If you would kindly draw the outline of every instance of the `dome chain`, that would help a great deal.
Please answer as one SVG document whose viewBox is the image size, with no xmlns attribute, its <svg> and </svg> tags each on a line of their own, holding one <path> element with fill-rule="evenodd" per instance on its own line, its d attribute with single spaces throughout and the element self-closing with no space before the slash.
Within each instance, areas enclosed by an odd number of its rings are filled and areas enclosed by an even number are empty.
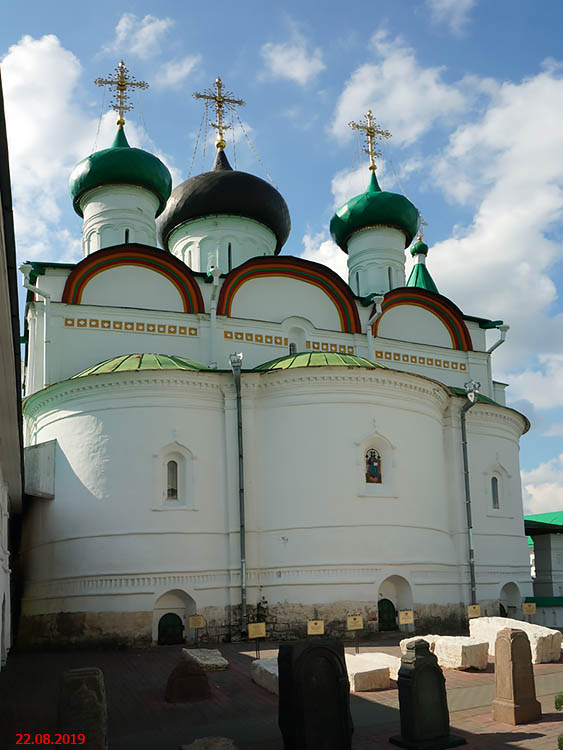
<svg viewBox="0 0 563 750">
<path fill-rule="evenodd" d="M 246 139 L 248 144 L 259 164 L 262 168 L 269 180 L 272 185 L 277 188 L 271 176 L 260 158 L 257 153 L 237 112 L 235 111 L 236 116 L 242 131 Z"/>
<path fill-rule="evenodd" d="M 193 168 L 195 159 L 197 152 L 206 114 L 204 110 L 200 124 L 199 131 L 196 140 L 188 173 L 187 178 L 189 179 L 192 173 Z"/>
<path fill-rule="evenodd" d="M 96 151 L 101 125 L 105 103 L 105 86 L 102 90 L 102 100 L 99 118 L 98 119 L 98 123 L 94 143 L 91 152 L 92 154 Z"/>
</svg>

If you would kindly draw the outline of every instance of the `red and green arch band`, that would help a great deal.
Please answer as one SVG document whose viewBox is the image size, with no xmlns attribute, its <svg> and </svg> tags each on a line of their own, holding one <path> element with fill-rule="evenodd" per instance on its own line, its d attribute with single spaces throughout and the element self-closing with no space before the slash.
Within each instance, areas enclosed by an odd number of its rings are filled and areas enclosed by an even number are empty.
<svg viewBox="0 0 563 750">
<path fill-rule="evenodd" d="M 180 261 L 173 256 L 158 250 L 131 245 L 97 251 L 88 256 L 75 267 L 67 279 L 61 301 L 70 304 L 80 304 L 85 287 L 96 275 L 117 266 L 132 265 L 149 269 L 166 277 L 176 288 L 181 296 L 185 313 L 199 313 L 204 312 L 204 304 L 200 289 L 195 279 L 185 264 Z"/>
<path fill-rule="evenodd" d="M 348 286 L 332 271 L 313 262 L 288 256 L 276 257 L 263 257 L 252 259 L 232 271 L 226 279 L 219 295 L 217 306 L 217 315 L 231 316 L 232 303 L 237 293 L 246 282 L 261 277 L 282 277 L 295 279 L 315 286 L 321 289 L 331 300 L 338 312 L 342 332 L 349 333 L 361 333 L 361 326 L 355 300 Z"/>
<path fill-rule="evenodd" d="M 386 295 L 382 306 L 382 314 L 375 322 L 373 326 L 373 335 L 377 336 L 379 324 L 384 316 L 385 312 L 394 307 L 407 304 L 417 306 L 424 309 L 438 317 L 447 329 L 450 335 L 454 349 L 468 351 L 473 349 L 470 333 L 463 319 L 461 311 L 451 302 L 442 296 L 420 290 L 408 289 L 401 288 Z"/>
</svg>

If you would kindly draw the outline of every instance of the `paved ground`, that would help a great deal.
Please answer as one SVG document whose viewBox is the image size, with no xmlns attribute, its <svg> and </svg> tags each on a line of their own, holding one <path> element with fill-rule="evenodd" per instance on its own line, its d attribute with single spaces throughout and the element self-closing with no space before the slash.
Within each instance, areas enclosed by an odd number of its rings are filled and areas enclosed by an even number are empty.
<svg viewBox="0 0 563 750">
<path fill-rule="evenodd" d="M 67 669 L 90 666 L 100 667 L 104 673 L 109 709 L 109 750 L 177 750 L 180 744 L 188 744 L 198 737 L 213 735 L 233 738 L 242 750 L 283 750 L 277 723 L 277 698 L 254 684 L 249 678 L 250 664 L 256 653 L 248 644 L 221 644 L 220 649 L 232 664 L 228 670 L 211 674 L 212 699 L 190 704 L 167 704 L 162 697 L 168 675 L 179 660 L 180 646 L 166 646 L 144 650 L 11 653 L 6 669 L 0 673 L 0 750 L 15 748 L 16 732 L 43 733 L 55 731 L 59 677 Z M 492 723 L 490 705 L 494 696 L 494 664 L 485 673 L 445 670 L 452 731 L 467 738 L 466 750 L 508 750 L 512 748 L 535 750 L 557 750 L 557 735 L 563 732 L 563 713 L 554 712 L 553 695 L 563 689 L 563 662 L 534 666 L 536 688 L 544 713 L 540 721 L 516 727 Z M 398 694 L 395 690 L 351 694 L 351 709 L 355 728 L 353 749 L 392 748 L 387 739 L 399 731 Z M 399 655 L 399 649 L 388 641 L 386 645 L 366 645 L 361 651 L 378 650 Z M 277 652 L 265 650 L 261 656 L 273 656 Z"/>
</svg>

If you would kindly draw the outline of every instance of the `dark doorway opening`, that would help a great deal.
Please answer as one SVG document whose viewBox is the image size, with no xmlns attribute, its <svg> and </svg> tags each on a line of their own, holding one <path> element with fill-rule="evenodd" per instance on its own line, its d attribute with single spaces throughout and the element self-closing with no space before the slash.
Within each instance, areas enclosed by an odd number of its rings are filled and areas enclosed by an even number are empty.
<svg viewBox="0 0 563 750">
<path fill-rule="evenodd" d="M 181 619 L 177 614 L 171 613 L 167 613 L 161 617 L 158 626 L 158 645 L 171 645 L 184 643 L 184 626 Z"/>
<path fill-rule="evenodd" d="M 379 631 L 393 631 L 398 629 L 397 624 L 396 609 L 392 602 L 388 599 L 383 598 L 378 601 L 378 609 Z"/>
</svg>

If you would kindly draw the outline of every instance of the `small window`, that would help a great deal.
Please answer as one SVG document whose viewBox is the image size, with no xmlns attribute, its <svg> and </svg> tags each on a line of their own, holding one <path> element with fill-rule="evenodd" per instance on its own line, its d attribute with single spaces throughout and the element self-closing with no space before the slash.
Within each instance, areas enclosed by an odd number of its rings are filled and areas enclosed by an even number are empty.
<svg viewBox="0 0 563 750">
<path fill-rule="evenodd" d="M 167 499 L 172 500 L 178 500 L 178 465 L 176 461 L 170 460 L 167 464 Z"/>
<path fill-rule="evenodd" d="M 492 505 L 493 509 L 499 509 L 500 506 L 499 501 L 498 482 L 498 478 L 493 476 L 491 479 L 491 483 Z"/>
<path fill-rule="evenodd" d="M 290 342 L 289 345 L 289 354 L 292 355 L 296 354 L 297 350 L 297 348 L 296 343 L 292 342 Z"/>
<path fill-rule="evenodd" d="M 359 273 L 357 270 L 355 274 L 356 288 L 356 292 L 359 297 L 360 295 L 360 284 Z"/>
<path fill-rule="evenodd" d="M 127 244 L 129 243 L 129 239 L 130 231 L 129 229 L 125 229 L 125 244 Z"/>
<path fill-rule="evenodd" d="M 392 274 L 392 270 L 391 267 L 388 267 L 388 276 L 389 290 L 392 290 L 393 288 Z"/>
<path fill-rule="evenodd" d="M 372 484 L 374 483 L 378 484 L 382 483 L 382 474 L 381 457 L 378 451 L 374 449 L 370 449 L 366 452 L 365 459 L 365 477 L 366 483 Z"/>
<path fill-rule="evenodd" d="M 231 243 L 228 243 L 228 271 L 230 272 L 232 269 L 232 247 Z"/>
</svg>

